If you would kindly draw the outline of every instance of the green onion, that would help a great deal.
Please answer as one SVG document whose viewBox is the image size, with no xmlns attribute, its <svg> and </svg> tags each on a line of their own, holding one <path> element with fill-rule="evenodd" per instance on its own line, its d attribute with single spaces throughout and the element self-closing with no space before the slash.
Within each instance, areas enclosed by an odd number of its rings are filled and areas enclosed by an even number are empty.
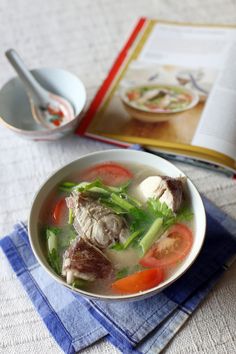
<svg viewBox="0 0 236 354">
<path fill-rule="evenodd" d="M 48 248 L 49 253 L 51 253 L 53 249 L 57 249 L 57 238 L 56 233 L 52 231 L 52 230 L 48 228 L 46 231 L 47 240 Z"/>
<path fill-rule="evenodd" d="M 96 192 L 100 193 L 99 192 L 103 194 L 108 194 L 106 195 L 113 193 L 122 193 L 127 188 L 127 184 L 123 186 L 119 187 L 108 186 L 103 184 L 99 179 L 96 179 L 96 180 L 90 183 L 86 182 L 82 182 L 82 183 L 86 184 L 83 190 L 84 191 L 91 190 L 89 191 Z"/>
<path fill-rule="evenodd" d="M 71 192 L 73 189 L 77 184 L 78 183 L 70 182 L 63 182 L 63 183 L 59 185 L 59 190 L 62 191 L 67 192 Z"/>
<path fill-rule="evenodd" d="M 70 207 L 69 210 L 68 224 L 73 224 L 74 218 L 73 211 Z"/>
<path fill-rule="evenodd" d="M 77 183 L 73 182 L 64 182 L 60 185 L 66 187 L 73 187 L 77 185 Z"/>
<path fill-rule="evenodd" d="M 140 235 L 140 233 L 144 230 L 138 230 L 134 232 L 127 238 L 127 239 L 123 245 L 123 249 L 124 249 L 128 248 L 131 243 L 133 242 L 136 237 Z"/>
<path fill-rule="evenodd" d="M 140 233 L 144 230 L 140 230 L 133 232 L 127 239 L 125 242 L 126 243 L 120 244 L 122 243 L 116 243 L 111 246 L 110 245 L 110 249 L 116 250 L 119 251 L 127 249 L 132 242 L 133 242 L 136 237 L 140 235 Z"/>
<path fill-rule="evenodd" d="M 60 229 L 56 228 L 48 228 L 46 231 L 47 240 L 48 252 L 48 259 L 51 266 L 57 274 L 60 274 L 61 270 L 60 262 L 60 258 L 58 252 L 58 244 L 57 235 L 60 231 Z"/>
<path fill-rule="evenodd" d="M 111 249 L 119 251 L 123 250 L 123 244 L 119 243 L 117 243 L 113 244 L 113 245 L 108 248 Z"/>
<path fill-rule="evenodd" d="M 80 183 L 76 183 L 67 181 L 60 184 L 59 188 L 61 191 L 70 192 L 74 190 L 77 190 L 81 192 L 88 191 L 95 192 L 103 194 L 117 193 L 121 193 L 126 192 L 128 185 L 129 187 L 130 181 L 118 187 L 109 186 L 105 185 L 98 179 L 94 180 L 96 181 L 90 182 L 86 182 L 84 181 Z"/>
<path fill-rule="evenodd" d="M 129 211 L 134 208 L 134 206 L 119 196 L 114 193 L 112 193 L 111 196 L 111 200 L 116 204 L 125 210 Z"/>
<path fill-rule="evenodd" d="M 160 237 L 163 232 L 162 223 L 163 225 L 163 219 L 161 218 L 157 218 L 153 223 L 147 232 L 142 239 L 139 244 L 140 245 L 142 249 L 142 253 L 145 254 L 149 249 L 154 242 Z"/>
<path fill-rule="evenodd" d="M 127 194 L 123 193 L 120 195 L 125 197 L 127 201 L 131 202 L 134 206 L 140 208 L 142 207 L 142 203 L 140 202 L 136 199 Z"/>
<path fill-rule="evenodd" d="M 108 199 L 104 197 L 100 197 L 99 200 L 101 203 L 102 204 L 107 207 L 113 210 L 113 212 L 117 214 L 118 215 L 123 214 L 127 214 L 128 212 L 112 202 Z"/>
<path fill-rule="evenodd" d="M 112 192 L 110 191 L 108 191 L 106 187 L 98 180 L 96 180 L 92 182 L 82 182 L 74 187 L 73 186 L 73 190 L 76 190 L 80 192 L 88 192 L 86 191 L 92 192 L 99 193 L 103 195 L 108 195 Z"/>
</svg>

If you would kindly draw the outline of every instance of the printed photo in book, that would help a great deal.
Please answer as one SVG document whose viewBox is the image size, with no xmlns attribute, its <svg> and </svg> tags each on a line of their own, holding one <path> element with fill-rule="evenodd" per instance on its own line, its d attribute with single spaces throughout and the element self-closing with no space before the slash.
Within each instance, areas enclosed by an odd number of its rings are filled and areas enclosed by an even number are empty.
<svg viewBox="0 0 236 354">
<path fill-rule="evenodd" d="M 199 26 L 172 24 L 146 19 L 142 19 L 131 36 L 126 46 L 119 56 L 105 82 L 92 103 L 78 131 L 88 136 L 108 141 L 129 144 L 137 143 L 159 153 L 182 157 L 211 163 L 215 166 L 221 166 L 235 173 L 236 145 L 236 69 L 235 59 L 236 51 L 236 29 L 228 27 Z"/>
</svg>

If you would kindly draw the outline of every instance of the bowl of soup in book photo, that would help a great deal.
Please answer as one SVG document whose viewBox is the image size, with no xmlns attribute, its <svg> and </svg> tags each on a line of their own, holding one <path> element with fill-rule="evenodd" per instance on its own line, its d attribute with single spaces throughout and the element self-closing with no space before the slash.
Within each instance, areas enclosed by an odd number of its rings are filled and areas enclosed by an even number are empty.
<svg viewBox="0 0 236 354">
<path fill-rule="evenodd" d="M 205 237 L 206 219 L 204 207 L 200 196 L 195 186 L 180 170 L 168 161 L 149 153 L 131 150 L 114 149 L 85 155 L 58 170 L 41 186 L 33 201 L 29 219 L 29 238 L 35 256 L 44 269 L 58 282 L 85 297 L 109 301 L 134 301 L 146 298 L 159 292 L 177 280 L 193 263 L 200 251 Z"/>
<path fill-rule="evenodd" d="M 121 92 L 121 99 L 126 110 L 130 116 L 136 119 L 147 122 L 160 122 L 167 121 L 173 118 L 175 113 L 179 113 L 190 109 L 196 106 L 199 101 L 199 97 L 197 93 L 189 89 L 180 86 L 161 84 L 155 85 L 145 84 L 147 85 L 137 86 L 127 88 Z"/>
</svg>

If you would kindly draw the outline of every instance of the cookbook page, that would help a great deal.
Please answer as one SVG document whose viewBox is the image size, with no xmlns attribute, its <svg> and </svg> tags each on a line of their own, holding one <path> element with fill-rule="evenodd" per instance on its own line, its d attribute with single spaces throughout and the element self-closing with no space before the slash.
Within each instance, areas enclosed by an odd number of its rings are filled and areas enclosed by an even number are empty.
<svg viewBox="0 0 236 354">
<path fill-rule="evenodd" d="M 236 37 L 234 42 L 232 43 L 229 49 L 227 57 L 225 61 L 223 69 L 221 70 L 213 88 L 202 116 L 201 121 L 194 136 L 192 144 L 205 147 L 216 150 L 231 157 L 232 159 L 236 160 L 236 60 L 235 62 L 236 54 Z"/>
<path fill-rule="evenodd" d="M 229 50 L 236 36 L 236 29 L 232 28 L 171 24 L 148 20 L 143 32 L 136 42 L 134 47 L 130 51 L 130 56 L 123 66 L 112 87 L 107 93 L 87 130 L 88 135 L 101 135 L 111 139 L 163 147 L 167 146 L 177 148 L 196 148 L 191 144 L 205 146 L 205 142 L 199 144 L 195 142 L 197 128 L 203 113 L 208 105 L 208 97 L 215 82 L 224 67 Z M 222 153 L 227 155 L 228 151 L 222 149 Z M 219 146 L 209 146 L 209 149 L 214 149 Z M 210 115 L 209 120 L 215 118 Z"/>
</svg>

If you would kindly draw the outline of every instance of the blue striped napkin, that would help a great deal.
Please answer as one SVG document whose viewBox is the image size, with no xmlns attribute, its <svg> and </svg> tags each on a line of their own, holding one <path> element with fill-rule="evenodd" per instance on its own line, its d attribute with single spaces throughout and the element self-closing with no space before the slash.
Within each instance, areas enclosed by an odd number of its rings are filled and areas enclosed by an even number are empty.
<svg viewBox="0 0 236 354">
<path fill-rule="evenodd" d="M 163 292 L 149 299 L 136 302 L 129 302 L 109 303 L 85 299 L 71 292 L 66 288 L 56 283 L 41 267 L 37 262 L 31 250 L 28 239 L 27 229 L 23 223 L 17 224 L 12 233 L 1 240 L 0 244 L 13 269 L 48 329 L 58 344 L 65 353 L 75 353 L 105 337 L 124 353 L 159 353 L 173 337 L 212 288 L 219 277 L 228 267 L 228 263 L 236 253 L 236 222 L 210 203 L 208 200 L 204 199 L 205 206 L 207 211 L 207 232 L 205 244 L 197 260 L 183 276 Z"/>
</svg>

